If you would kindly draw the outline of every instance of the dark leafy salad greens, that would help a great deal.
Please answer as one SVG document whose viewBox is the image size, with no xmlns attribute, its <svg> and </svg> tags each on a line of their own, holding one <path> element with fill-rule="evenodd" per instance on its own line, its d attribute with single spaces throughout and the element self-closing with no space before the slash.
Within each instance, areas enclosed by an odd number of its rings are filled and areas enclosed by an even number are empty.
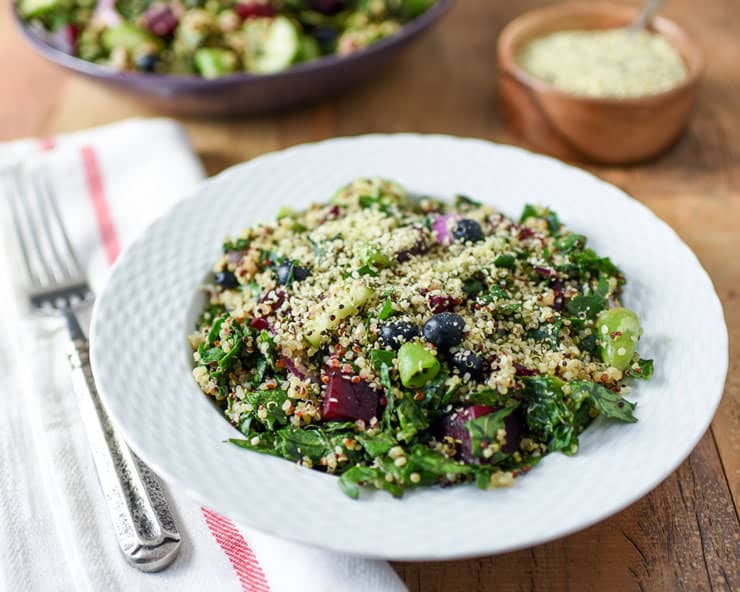
<svg viewBox="0 0 740 592">
<path fill-rule="evenodd" d="M 278 456 L 310 468 L 338 475 L 341 489 L 355 499 L 363 486 L 383 489 L 396 496 L 413 487 L 473 482 L 483 489 L 510 484 L 550 452 L 577 453 L 580 435 L 596 417 L 627 423 L 635 422 L 635 404 L 626 398 L 631 380 L 651 378 L 654 362 L 635 353 L 642 330 L 638 316 L 618 302 L 625 278 L 616 265 L 587 246 L 586 236 L 570 232 L 552 210 L 529 204 L 516 222 L 468 196 L 458 196 L 454 206 L 432 198 L 412 198 L 399 184 L 379 179 L 359 179 L 340 189 L 328 203 L 313 205 L 300 213 L 284 207 L 274 223 L 258 225 L 225 242 L 212 279 L 203 286 L 209 301 L 190 340 L 194 351 L 194 376 L 202 391 L 214 399 L 244 436 L 230 441 L 245 449 Z"/>
</svg>

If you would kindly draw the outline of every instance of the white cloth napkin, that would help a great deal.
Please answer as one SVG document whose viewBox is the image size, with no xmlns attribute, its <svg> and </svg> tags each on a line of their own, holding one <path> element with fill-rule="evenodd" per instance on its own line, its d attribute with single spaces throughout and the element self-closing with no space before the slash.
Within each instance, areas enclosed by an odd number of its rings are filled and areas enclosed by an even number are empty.
<svg viewBox="0 0 740 592">
<path fill-rule="evenodd" d="M 118 548 L 77 410 L 63 351 L 64 336 L 58 322 L 31 319 L 18 293 L 23 274 L 12 256 L 13 247 L 6 206 L 0 195 L 0 372 L 0 591 L 51 590 L 162 591 L 215 590 L 253 592 L 321 591 L 392 592 L 406 589 L 388 563 L 351 557 L 290 543 L 237 526 L 208 508 L 203 508 L 171 486 L 169 493 L 184 541 L 179 557 L 167 571 L 146 575 L 127 565 Z M 16 162 L 47 167 L 61 205 L 66 226 L 94 287 L 100 288 L 116 255 L 146 224 L 191 190 L 204 174 L 183 130 L 170 119 L 131 120 L 50 140 L 24 140 L 0 146 L 0 168 Z"/>
</svg>

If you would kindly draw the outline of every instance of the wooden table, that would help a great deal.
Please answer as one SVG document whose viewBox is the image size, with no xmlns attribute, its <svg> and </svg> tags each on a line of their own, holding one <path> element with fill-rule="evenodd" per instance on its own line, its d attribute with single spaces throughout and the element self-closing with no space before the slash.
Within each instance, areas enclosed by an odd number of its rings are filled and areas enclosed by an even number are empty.
<svg viewBox="0 0 740 592">
<path fill-rule="evenodd" d="M 653 163 L 626 168 L 588 168 L 634 195 L 670 224 L 691 247 L 712 277 L 724 305 L 730 333 L 730 369 L 724 397 L 711 428 L 685 463 L 652 493 L 614 517 L 570 537 L 522 551 L 482 559 L 437 563 L 398 563 L 394 565 L 412 592 L 579 590 L 616 591 L 637 590 L 740 591 L 740 528 L 737 509 L 740 495 L 740 365 L 737 360 L 740 341 L 740 211 L 740 11 L 735 0 L 673 0 L 664 12 L 682 22 L 704 47 L 708 65 L 696 116 L 687 134 L 669 153 Z M 230 121 L 182 120 L 210 174 L 259 154 L 294 144 L 328 137 L 375 132 L 435 132 L 481 137 L 500 142 L 519 143 L 505 128 L 496 100 L 495 42 L 501 26 L 520 12 L 543 1 L 459 0 L 442 24 L 398 60 L 381 78 L 333 100 L 280 115 Z M 0 85 L 0 140 L 32 135 L 47 136 L 133 116 L 155 115 L 140 105 L 59 70 L 36 57 L 12 31 L 6 4 L 0 12 L 0 53 L 5 59 Z"/>
</svg>

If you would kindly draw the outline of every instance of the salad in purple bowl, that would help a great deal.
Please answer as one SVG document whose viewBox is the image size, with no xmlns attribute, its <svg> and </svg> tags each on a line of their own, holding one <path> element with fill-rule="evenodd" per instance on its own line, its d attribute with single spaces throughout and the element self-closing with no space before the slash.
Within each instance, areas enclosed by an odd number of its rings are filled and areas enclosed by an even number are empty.
<svg viewBox="0 0 740 592">
<path fill-rule="evenodd" d="M 347 56 L 397 34 L 405 24 L 422 15 L 434 4 L 434 0 L 98 0 L 17 0 L 16 7 L 18 15 L 32 32 L 60 51 L 119 72 L 137 72 L 192 76 L 214 79 L 244 72 L 259 75 L 281 72 L 301 63 L 314 61 L 324 56 Z"/>
</svg>

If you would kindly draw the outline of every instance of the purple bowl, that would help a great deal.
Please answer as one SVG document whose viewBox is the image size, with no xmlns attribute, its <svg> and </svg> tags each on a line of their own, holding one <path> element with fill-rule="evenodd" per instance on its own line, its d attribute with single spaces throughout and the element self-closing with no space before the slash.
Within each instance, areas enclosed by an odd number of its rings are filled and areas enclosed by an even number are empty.
<svg viewBox="0 0 740 592">
<path fill-rule="evenodd" d="M 50 61 L 117 90 L 137 97 L 157 109 L 169 113 L 185 115 L 217 115 L 242 114 L 275 111 L 303 104 L 332 95 L 375 74 L 379 69 L 392 60 L 405 45 L 422 34 L 446 12 L 453 0 L 437 0 L 437 3 L 420 16 L 407 24 L 396 34 L 348 56 L 328 56 L 292 67 L 284 71 L 267 75 L 240 73 L 212 80 L 208 80 L 195 76 L 188 76 L 116 71 L 81 59 L 52 47 L 36 32 L 29 29 L 13 8 L 14 19 L 23 36 L 37 52 Z"/>
</svg>

